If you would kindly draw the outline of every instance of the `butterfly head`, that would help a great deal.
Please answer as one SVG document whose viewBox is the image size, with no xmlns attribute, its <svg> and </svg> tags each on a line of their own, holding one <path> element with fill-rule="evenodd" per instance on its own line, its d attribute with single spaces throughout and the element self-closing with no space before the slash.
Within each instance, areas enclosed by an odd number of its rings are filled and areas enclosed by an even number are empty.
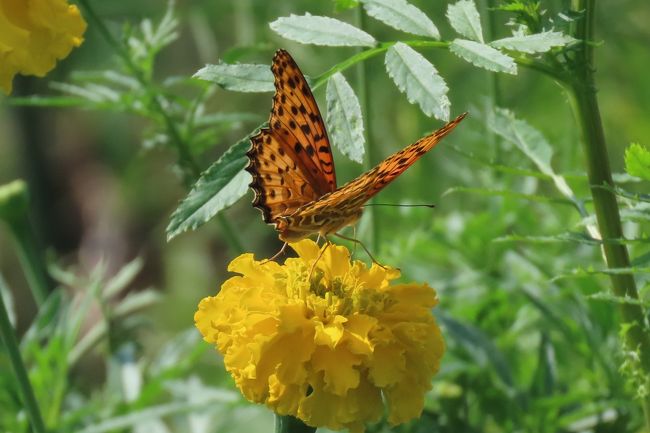
<svg viewBox="0 0 650 433">
<path fill-rule="evenodd" d="M 289 242 L 296 242 L 308 236 L 310 234 L 303 231 L 299 231 L 292 229 L 292 226 L 290 218 L 285 216 L 279 216 L 275 221 L 275 227 L 279 234 L 280 241 Z"/>
</svg>

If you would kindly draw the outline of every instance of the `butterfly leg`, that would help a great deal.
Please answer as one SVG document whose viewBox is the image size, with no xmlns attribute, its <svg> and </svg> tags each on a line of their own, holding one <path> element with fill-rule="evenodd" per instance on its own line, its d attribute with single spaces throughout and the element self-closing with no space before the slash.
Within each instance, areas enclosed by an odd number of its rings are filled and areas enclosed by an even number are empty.
<svg viewBox="0 0 650 433">
<path fill-rule="evenodd" d="M 282 254 L 283 254 L 288 244 L 288 242 L 284 242 L 283 246 L 281 248 L 275 255 L 268 259 L 263 260 L 261 263 L 262 265 L 270 261 L 272 261 L 274 260 Z"/>
<path fill-rule="evenodd" d="M 361 246 L 371 259 L 373 263 L 377 264 L 378 265 L 384 269 L 386 269 L 386 267 L 375 259 L 368 249 L 360 240 L 342 235 L 338 233 L 334 233 L 334 235 L 338 237 L 352 242 Z"/>
<path fill-rule="evenodd" d="M 327 249 L 331 244 L 331 241 L 325 236 L 323 236 L 325 240 L 325 243 L 319 254 L 313 264 L 310 270 L 308 277 L 308 281 L 311 281 L 311 278 L 317 264 Z"/>
</svg>

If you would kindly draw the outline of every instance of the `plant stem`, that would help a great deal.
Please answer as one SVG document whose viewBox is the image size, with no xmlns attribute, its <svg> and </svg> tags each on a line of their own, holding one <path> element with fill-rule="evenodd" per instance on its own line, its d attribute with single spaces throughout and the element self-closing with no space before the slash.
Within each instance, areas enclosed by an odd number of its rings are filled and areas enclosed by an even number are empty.
<svg viewBox="0 0 650 433">
<path fill-rule="evenodd" d="M 288 415 L 283 416 L 275 414 L 275 433 L 314 433 L 316 430 L 316 428 L 305 425 L 303 422 L 296 418 Z"/>
<path fill-rule="evenodd" d="M 169 136 L 178 153 L 179 164 L 183 170 L 185 186 L 189 188 L 200 176 L 201 170 L 193 156 L 189 147 L 181 135 L 174 121 L 165 109 L 162 99 L 154 87 L 152 82 L 130 56 L 128 51 L 121 42 L 115 39 L 106 26 L 96 13 L 88 0 L 78 0 L 85 10 L 88 18 L 98 30 L 105 40 L 123 61 L 128 69 L 140 84 L 145 89 L 151 100 L 151 108 L 161 117 Z M 244 252 L 243 244 L 236 231 L 232 231 L 225 217 L 221 214 L 217 219 L 224 237 L 231 249 L 238 253 Z"/>
<path fill-rule="evenodd" d="M 31 424 L 32 429 L 34 433 L 45 433 L 45 428 L 40 410 L 38 404 L 19 350 L 19 345 L 12 326 L 11 325 L 2 295 L 0 293 L 0 334 L 4 343 L 14 371 L 16 380 L 22 394 L 24 407 Z M 4 286 L 4 280 L 0 277 L 0 292 L 9 290 Z"/>
<path fill-rule="evenodd" d="M 21 179 L 0 187 L 0 220 L 4 220 L 12 235 L 24 273 L 36 303 L 39 307 L 44 303 L 51 288 L 51 282 L 48 276 L 47 269 L 43 255 L 39 247 L 29 219 L 29 200 L 27 186 Z"/>
<path fill-rule="evenodd" d="M 614 186 L 597 98 L 594 76 L 594 57 L 592 44 L 594 33 L 595 0 L 572 0 L 573 11 L 585 13 L 583 18 L 576 23 L 574 30 L 576 38 L 582 41 L 582 47 L 577 53 L 575 65 L 574 78 L 566 85 L 573 110 L 580 126 L 589 182 L 599 229 L 604 242 L 603 250 L 607 266 L 611 268 L 627 268 L 631 266 L 626 244 L 605 241 L 609 239 L 623 239 L 623 233 L 618 204 L 614 192 Z M 641 369 L 646 381 L 650 374 L 650 339 L 647 334 L 644 312 L 640 305 L 635 303 L 621 303 L 620 308 L 623 321 L 628 328 L 624 335 L 624 341 L 628 351 L 637 353 Z M 613 293 L 617 296 L 637 301 L 639 299 L 635 281 L 632 273 L 618 273 L 610 275 Z M 650 401 L 646 398 L 644 408 L 647 417 L 650 413 Z"/>
<path fill-rule="evenodd" d="M 377 160 L 374 154 L 374 147 L 370 143 L 372 122 L 368 107 L 370 106 L 368 101 L 370 92 L 367 77 L 367 73 L 366 62 L 362 62 L 357 65 L 357 75 L 358 91 L 362 116 L 365 120 L 365 128 L 364 133 L 366 145 L 366 155 L 364 161 L 364 166 L 366 170 L 372 169 Z M 372 249 L 377 250 L 380 242 L 379 217 L 379 213 L 375 206 L 369 209 L 370 221 L 370 244 Z M 356 9 L 356 18 L 357 26 L 363 31 L 365 27 L 365 17 L 362 6 L 358 5 Z"/>
</svg>

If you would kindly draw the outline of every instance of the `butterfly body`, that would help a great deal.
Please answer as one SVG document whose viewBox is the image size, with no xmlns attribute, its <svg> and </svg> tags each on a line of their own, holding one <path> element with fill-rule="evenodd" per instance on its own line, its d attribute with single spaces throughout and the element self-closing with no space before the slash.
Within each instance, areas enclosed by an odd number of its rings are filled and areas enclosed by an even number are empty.
<svg viewBox="0 0 650 433">
<path fill-rule="evenodd" d="M 280 49 L 274 57 L 272 67 L 276 89 L 269 125 L 251 138 L 252 147 L 247 154 L 250 162 L 246 169 L 254 178 L 250 185 L 255 194 L 253 205 L 262 211 L 264 221 L 275 226 L 282 241 L 293 242 L 317 233 L 326 236 L 358 221 L 362 214 L 365 203 L 434 146 L 464 118 L 466 112 L 436 131 L 388 157 L 374 168 L 337 189 L 334 164 L 325 126 L 314 98 L 305 79 L 297 65 L 286 51 Z"/>
</svg>

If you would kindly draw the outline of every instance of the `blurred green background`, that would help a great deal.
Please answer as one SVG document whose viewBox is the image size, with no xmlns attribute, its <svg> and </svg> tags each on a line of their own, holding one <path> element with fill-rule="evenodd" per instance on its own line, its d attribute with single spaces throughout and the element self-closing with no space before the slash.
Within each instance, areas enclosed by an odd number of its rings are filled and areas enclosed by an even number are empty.
<svg viewBox="0 0 650 433">
<path fill-rule="evenodd" d="M 375 208 L 379 239 L 372 249 L 381 261 L 401 268 L 405 280 L 426 281 L 438 290 L 441 301 L 439 310 L 449 351 L 434 390 L 436 425 L 472 431 L 510 431 L 535 427 L 540 431 L 577 431 L 570 423 L 614 409 L 615 418 L 598 418 L 592 431 L 621 431 L 638 427 L 640 416 L 618 371 L 620 359 L 614 306 L 584 297 L 608 286 L 602 276 L 553 279 L 580 267 L 601 266 L 598 248 L 568 243 L 537 244 L 492 241 L 504 235 L 550 235 L 580 229 L 580 216 L 567 205 L 458 192 L 442 194 L 452 187 L 488 188 L 557 196 L 550 182 L 497 170 L 495 165 L 532 169 L 532 163 L 486 130 L 485 119 L 493 100 L 540 130 L 554 147 L 554 170 L 565 175 L 579 196 L 588 196 L 577 126 L 562 90 L 548 78 L 522 68 L 518 76 L 495 75 L 472 67 L 445 50 L 423 50 L 449 85 L 453 116 L 467 110 L 471 116 L 448 138 L 379 195 L 379 203 L 436 203 L 436 210 L 411 208 Z M 123 340 L 136 342 L 138 355 L 153 353 L 180 332 L 191 328 L 197 303 L 204 296 L 215 294 L 227 275 L 226 264 L 239 253 L 228 246 L 218 225 L 213 222 L 166 243 L 165 230 L 170 215 L 187 192 L 174 167 L 176 155 L 167 148 L 147 145 L 148 120 L 112 111 L 14 106 L 9 98 L 0 102 L 0 185 L 19 177 L 28 181 L 32 202 L 32 222 L 51 260 L 84 276 L 102 262 L 111 274 L 139 255 L 145 264 L 130 288 L 135 291 L 153 286 L 165 297 L 145 312 L 146 322 Z M 278 17 L 307 12 L 357 23 L 356 10 L 335 11 L 333 2 L 306 0 L 268 2 L 260 0 L 214 1 L 177 1 L 175 10 L 181 24 L 178 39 L 160 53 L 155 64 L 155 80 L 190 76 L 202 66 L 220 60 L 270 64 L 275 49 L 287 48 L 307 75 L 316 76 L 354 53 L 356 49 L 312 47 L 282 40 L 267 25 Z M 648 143 L 650 104 L 650 56 L 650 9 L 644 1 L 623 0 L 598 6 L 596 59 L 598 95 L 614 173 L 623 171 L 623 151 L 630 142 Z M 369 147 L 376 162 L 441 125 L 407 102 L 385 73 L 382 55 L 367 61 Z M 86 32 L 86 41 L 44 79 L 17 77 L 13 96 L 59 94 L 50 83 L 67 81 L 73 73 L 117 69 L 116 55 L 91 25 Z M 272 94 L 241 94 L 218 89 L 208 103 L 210 111 L 250 113 L 250 119 L 215 131 L 213 147 L 198 153 L 202 170 L 267 117 Z M 263 223 L 250 194 L 224 213 L 248 250 L 267 258 L 281 246 L 273 229 Z M 36 310 L 7 232 L 0 229 L 0 268 L 14 294 L 20 334 L 30 323 Z M 99 14 L 116 35 L 145 18 L 159 19 L 165 12 L 164 1 L 94 2 Z M 73 372 L 71 382 L 83 390 L 101 386 L 107 368 L 102 356 L 90 356 Z M 411 1 L 434 20 L 445 40 L 454 34 L 444 17 L 448 2 Z M 230 383 L 211 350 L 196 365 L 208 384 Z M 366 16 L 365 29 L 380 41 L 410 38 Z M 339 185 L 365 170 L 335 153 Z M 491 39 L 508 36 L 508 14 L 497 12 Z M 567 1 L 543 1 L 542 7 L 554 15 L 567 8 Z M 368 219 L 359 224 L 360 238 L 369 242 Z M 359 91 L 355 68 L 344 73 L 354 89 Z M 241 416 L 231 429 L 245 432 L 247 414 Z M 632 245 L 633 258 L 648 253 L 645 245 Z M 648 230 L 643 224 L 625 226 L 634 235 Z M 324 111 L 324 88 L 314 93 Z M 478 2 L 482 14 L 488 5 Z"/>
</svg>

